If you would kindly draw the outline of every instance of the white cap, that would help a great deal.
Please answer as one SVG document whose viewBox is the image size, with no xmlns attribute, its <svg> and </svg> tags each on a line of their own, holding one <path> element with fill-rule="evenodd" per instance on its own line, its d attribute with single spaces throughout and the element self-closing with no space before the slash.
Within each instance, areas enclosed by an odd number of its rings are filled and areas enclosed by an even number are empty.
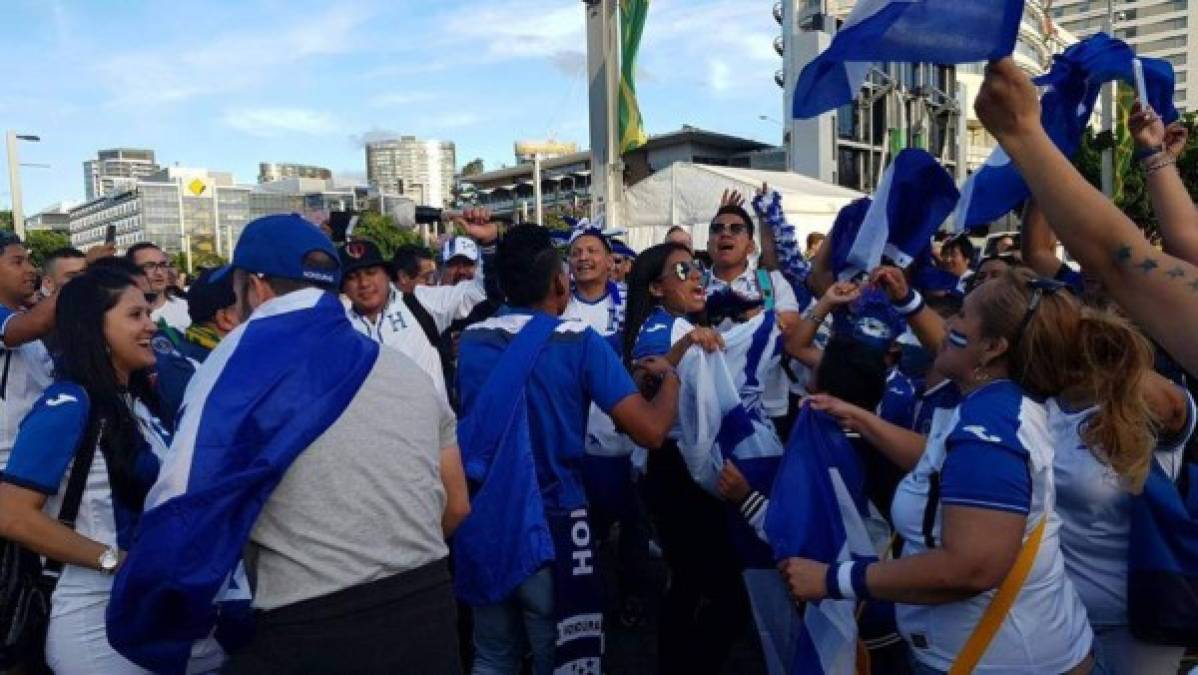
<svg viewBox="0 0 1198 675">
<path fill-rule="evenodd" d="M 467 237 L 458 236 L 446 242 L 442 251 L 442 261 L 447 262 L 456 257 L 464 257 L 472 262 L 477 263 L 479 259 L 479 250 L 477 244 L 471 239 Z"/>
</svg>

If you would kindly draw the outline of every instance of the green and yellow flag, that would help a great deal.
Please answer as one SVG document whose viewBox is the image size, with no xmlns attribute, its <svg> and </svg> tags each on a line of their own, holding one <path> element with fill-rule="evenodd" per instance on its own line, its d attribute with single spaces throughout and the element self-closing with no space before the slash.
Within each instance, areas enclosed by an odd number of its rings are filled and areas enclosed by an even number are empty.
<svg viewBox="0 0 1198 675">
<path fill-rule="evenodd" d="M 619 125 L 618 130 L 619 150 L 621 154 L 631 151 L 645 144 L 647 140 L 636 94 L 635 79 L 635 65 L 649 6 L 651 0 L 620 0 L 621 44 L 621 74 L 619 90 Z"/>
</svg>

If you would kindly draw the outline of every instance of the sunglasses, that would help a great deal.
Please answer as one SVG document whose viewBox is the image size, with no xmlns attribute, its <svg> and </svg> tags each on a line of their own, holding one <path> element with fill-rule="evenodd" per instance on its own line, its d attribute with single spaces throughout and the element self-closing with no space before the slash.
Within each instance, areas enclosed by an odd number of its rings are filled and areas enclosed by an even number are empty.
<svg viewBox="0 0 1198 675">
<path fill-rule="evenodd" d="M 1065 283 L 1051 279 L 1037 278 L 1027 282 L 1027 287 L 1032 291 L 1027 309 L 1024 314 L 1015 338 L 1015 343 L 1012 347 L 1012 352 L 1017 346 L 1022 336 L 1028 327 L 1044 296 L 1050 296 L 1068 287 Z"/>
<path fill-rule="evenodd" d="M 714 222 L 709 225 L 709 236 L 718 236 L 724 234 L 725 230 L 734 236 L 746 233 L 749 227 L 743 223 L 738 223 L 726 224 L 718 222 Z"/>
<path fill-rule="evenodd" d="M 703 271 L 702 266 L 695 262 L 689 261 L 680 261 L 671 266 L 667 272 L 672 271 L 673 275 L 680 281 L 686 281 L 693 272 L 702 275 Z"/>
</svg>

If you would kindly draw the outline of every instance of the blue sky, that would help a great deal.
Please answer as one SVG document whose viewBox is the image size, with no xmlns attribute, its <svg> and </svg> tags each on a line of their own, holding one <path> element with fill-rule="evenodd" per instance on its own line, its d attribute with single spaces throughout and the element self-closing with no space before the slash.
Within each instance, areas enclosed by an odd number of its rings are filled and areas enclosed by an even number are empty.
<svg viewBox="0 0 1198 675">
<path fill-rule="evenodd" d="M 481 156 L 489 168 L 513 163 L 512 144 L 516 139 L 554 137 L 587 146 L 584 10 L 580 0 L 360 0 L 332 2 L 266 0 L 141 2 L 129 0 L 4 0 L 0 5 L 0 26 L 6 27 L 0 71 L 0 128 L 41 135 L 42 143 L 21 145 L 22 162 L 50 164 L 50 169 L 26 168 L 22 172 L 27 215 L 62 199 L 83 199 L 82 162 L 101 148 L 125 146 L 154 148 L 159 163 L 233 171 L 237 182 L 254 182 L 259 160 L 321 164 L 346 177 L 364 177 L 363 139 L 388 133 L 454 140 L 459 165 Z M 650 134 L 678 129 L 683 123 L 778 143 L 781 126 L 758 117 L 782 118 L 781 92 L 772 79 L 781 62 L 770 44 L 779 30 L 771 15 L 773 0 L 652 0 L 639 67 L 641 105 Z M 0 179 L 0 206 L 7 208 L 10 198 L 6 172 Z"/>
</svg>

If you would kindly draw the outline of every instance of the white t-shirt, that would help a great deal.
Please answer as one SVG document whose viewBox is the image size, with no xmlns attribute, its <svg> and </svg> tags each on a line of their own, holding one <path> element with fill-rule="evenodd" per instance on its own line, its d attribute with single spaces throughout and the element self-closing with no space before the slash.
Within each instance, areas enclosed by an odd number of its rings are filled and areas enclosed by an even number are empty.
<svg viewBox="0 0 1198 675">
<path fill-rule="evenodd" d="M 1090 408 L 1078 411 L 1067 411 L 1055 398 L 1048 402 L 1049 424 L 1056 450 L 1054 470 L 1058 496 L 1057 508 L 1062 520 L 1060 537 L 1066 572 L 1076 587 L 1093 627 L 1127 626 L 1127 589 L 1128 545 L 1131 521 L 1131 496 L 1110 466 L 1100 461 L 1081 439 L 1080 427 L 1098 409 Z M 1156 450 L 1155 459 L 1172 479 L 1177 480 L 1186 443 L 1194 431 L 1196 414 L 1193 400 L 1186 391 L 1188 418 L 1184 432 Z"/>
<path fill-rule="evenodd" d="M 167 296 L 165 303 L 160 307 L 151 312 L 151 319 L 156 323 L 161 319 L 168 325 L 181 333 L 186 331 L 191 323 L 187 301 L 182 298 Z"/>
<path fill-rule="evenodd" d="M 610 284 L 603 297 L 593 302 L 582 299 L 574 292 L 561 318 L 566 321 L 578 321 L 588 326 L 605 338 L 619 354 L 616 344 L 612 343 L 621 334 L 626 302 L 626 288 L 621 284 Z M 617 430 L 614 421 L 596 405 L 592 403 L 588 416 L 587 431 L 585 446 L 588 455 L 606 457 L 617 457 L 630 455 L 636 446 L 628 437 Z"/>
</svg>

